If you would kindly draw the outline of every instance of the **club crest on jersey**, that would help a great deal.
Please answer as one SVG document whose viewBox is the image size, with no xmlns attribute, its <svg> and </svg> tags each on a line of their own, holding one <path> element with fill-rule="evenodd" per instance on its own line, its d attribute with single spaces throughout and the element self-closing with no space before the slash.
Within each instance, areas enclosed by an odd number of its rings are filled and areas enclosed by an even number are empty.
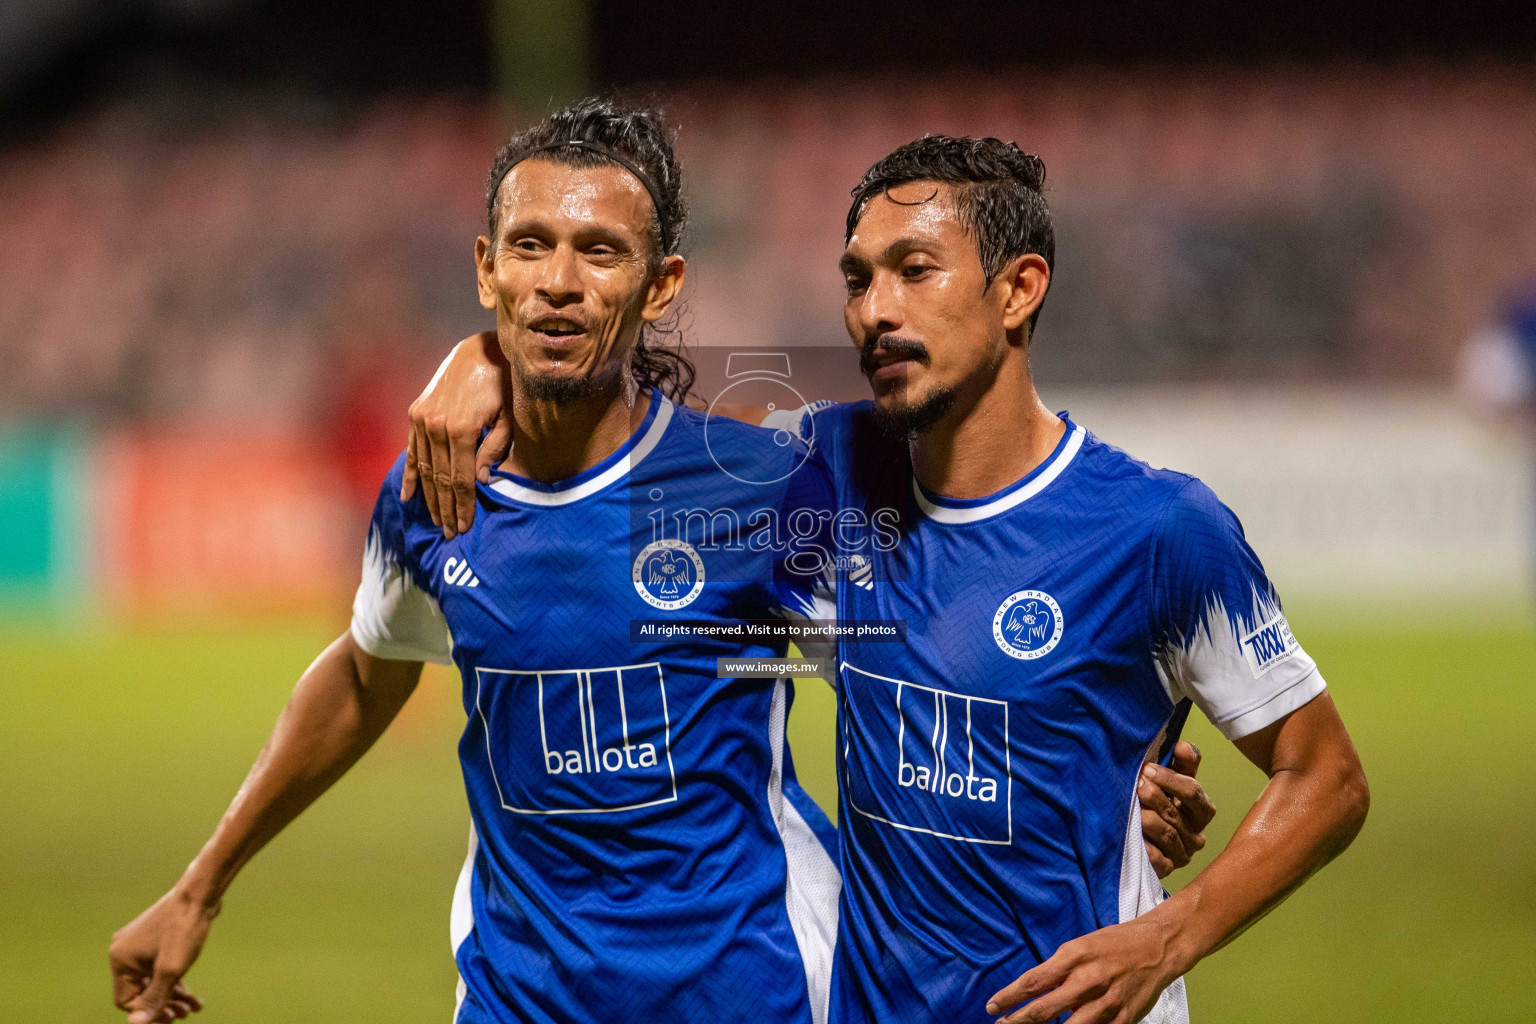
<svg viewBox="0 0 1536 1024">
<path fill-rule="evenodd" d="M 1050 595 L 1034 590 L 1022 590 L 1012 594 L 1001 603 L 994 617 L 992 629 L 995 642 L 1006 655 L 1021 660 L 1033 660 L 1046 655 L 1056 647 L 1064 633 L 1064 620 L 1060 606 Z"/>
<path fill-rule="evenodd" d="M 665 539 L 649 544 L 640 551 L 632 566 L 632 580 L 639 596 L 651 606 L 665 610 L 673 610 L 687 606 L 695 600 L 702 591 L 706 575 L 703 560 L 693 546 L 681 540 Z"/>
</svg>

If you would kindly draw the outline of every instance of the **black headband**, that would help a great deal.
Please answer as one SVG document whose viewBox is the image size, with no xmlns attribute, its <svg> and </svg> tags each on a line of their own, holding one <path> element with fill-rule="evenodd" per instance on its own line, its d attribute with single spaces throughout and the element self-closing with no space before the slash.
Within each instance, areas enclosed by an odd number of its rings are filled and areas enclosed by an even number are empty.
<svg viewBox="0 0 1536 1024">
<path fill-rule="evenodd" d="M 532 149 L 510 164 L 497 181 L 492 193 L 493 200 L 507 174 L 520 163 L 541 153 L 568 148 L 575 148 L 601 156 L 622 166 L 642 184 L 652 200 L 664 256 L 669 253 L 671 241 L 662 218 L 662 206 L 659 196 L 659 190 L 649 175 L 632 161 L 600 143 L 577 139 L 569 139 L 548 144 Z"/>
</svg>

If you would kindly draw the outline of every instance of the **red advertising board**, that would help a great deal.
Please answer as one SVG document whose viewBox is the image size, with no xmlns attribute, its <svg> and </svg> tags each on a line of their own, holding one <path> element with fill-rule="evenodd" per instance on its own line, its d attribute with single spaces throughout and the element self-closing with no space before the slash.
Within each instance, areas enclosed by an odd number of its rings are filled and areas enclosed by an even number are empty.
<svg viewBox="0 0 1536 1024">
<path fill-rule="evenodd" d="M 202 436 L 181 432 L 133 431 L 109 438 L 99 448 L 93 514 L 98 581 L 111 602 L 127 612 L 289 610 L 341 606 L 356 581 L 367 514 L 350 500 L 342 468 L 319 439 L 296 430 L 259 428 Z"/>
</svg>

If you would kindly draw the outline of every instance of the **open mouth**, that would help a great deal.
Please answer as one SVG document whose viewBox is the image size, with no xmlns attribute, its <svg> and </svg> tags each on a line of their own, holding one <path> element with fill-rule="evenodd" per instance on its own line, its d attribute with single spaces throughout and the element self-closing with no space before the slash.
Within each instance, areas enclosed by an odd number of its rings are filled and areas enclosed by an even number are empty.
<svg viewBox="0 0 1536 1024">
<path fill-rule="evenodd" d="M 529 330 L 557 347 L 568 344 L 570 340 L 585 334 L 586 330 L 585 326 L 573 320 L 562 318 L 540 318 L 529 325 Z"/>
</svg>

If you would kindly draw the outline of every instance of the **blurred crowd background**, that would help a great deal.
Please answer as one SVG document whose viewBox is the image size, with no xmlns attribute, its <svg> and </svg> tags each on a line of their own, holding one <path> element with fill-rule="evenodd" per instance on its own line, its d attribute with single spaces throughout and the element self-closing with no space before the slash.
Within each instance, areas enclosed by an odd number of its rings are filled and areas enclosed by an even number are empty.
<svg viewBox="0 0 1536 1024">
<path fill-rule="evenodd" d="M 845 346 L 837 263 L 849 190 L 871 162 L 922 132 L 998 135 L 1044 157 L 1059 257 L 1033 356 L 1043 398 L 1132 453 L 1202 475 L 1237 512 L 1289 597 L 1298 633 L 1328 669 L 1377 788 L 1377 810 L 1357 851 L 1190 986 L 1200 1020 L 1524 1020 L 1536 913 L 1519 726 L 1536 710 L 1528 594 L 1536 567 L 1536 7 L 1488 2 L 1424 9 L 1375 3 L 981 4 L 622 3 L 616 0 L 7 0 L 0 8 L 0 647 L 12 668 L 0 736 L 0 887 L 0 1004 L 29 1020 L 109 1020 L 104 950 L 109 932 L 171 882 L 232 792 L 297 671 L 344 623 L 367 511 L 405 436 L 405 409 L 455 340 L 491 324 L 475 300 L 471 248 L 484 223 L 484 176 L 499 142 L 548 108 L 596 89 L 664 104 L 677 128 L 692 214 L 686 341 L 742 349 Z M 463 846 L 450 739 L 461 723 L 450 683 L 415 709 L 326 809 L 262 859 L 203 968 L 215 1019 L 433 1020 L 452 997 L 445 901 Z M 802 778 L 830 801 L 829 703 L 798 703 Z M 1253 772 L 1212 766 L 1226 829 L 1257 788 Z M 1480 784 L 1455 786 L 1439 769 L 1470 752 Z"/>
<path fill-rule="evenodd" d="M 1373 555 L 1364 578 L 1378 585 L 1458 578 L 1517 587 L 1530 560 L 1530 487 L 1518 429 L 1471 434 L 1441 469 L 1407 481 L 1425 418 L 1453 432 L 1482 400 L 1451 408 L 1462 348 L 1505 316 L 1536 278 L 1536 72 L 1519 39 L 1403 19 L 1329 17 L 1319 4 L 1304 32 L 1280 18 L 1198 4 L 1173 15 L 1132 14 L 1098 49 L 1076 20 L 1030 11 L 1020 31 L 987 34 L 982 4 L 931 12 L 899 5 L 798 20 L 792 6 L 728 16 L 703 3 L 646 12 L 598 2 L 302 5 L 274 0 L 14 0 L 0 24 L 0 95 L 9 110 L 0 155 L 1 512 L 11 551 L 0 563 L 0 590 L 147 608 L 328 600 L 357 553 L 356 519 L 403 440 L 403 410 L 454 340 L 489 323 L 474 299 L 470 251 L 483 219 L 483 177 L 498 142 L 548 105 L 597 87 L 663 102 L 676 122 L 693 208 L 688 343 L 740 347 L 842 344 L 837 258 L 849 188 L 876 158 L 923 131 L 999 135 L 1045 157 L 1061 255 L 1034 355 L 1046 399 L 1113 415 L 1129 390 L 1163 394 L 1133 423 L 1084 420 L 1111 438 L 1157 455 L 1203 414 L 1253 427 L 1254 444 L 1192 466 L 1241 491 L 1274 484 L 1254 499 L 1250 527 L 1304 556 L 1313 541 Z M 1329 469 L 1292 435 L 1319 429 L 1317 401 L 1338 445 L 1357 449 L 1350 510 L 1329 509 L 1308 481 Z M 1360 579 L 1361 565 L 1316 557 L 1305 578 Z M 1461 548 L 1454 566 L 1435 553 L 1441 542 Z M 1340 537 L 1340 517 L 1371 527 Z"/>
</svg>

